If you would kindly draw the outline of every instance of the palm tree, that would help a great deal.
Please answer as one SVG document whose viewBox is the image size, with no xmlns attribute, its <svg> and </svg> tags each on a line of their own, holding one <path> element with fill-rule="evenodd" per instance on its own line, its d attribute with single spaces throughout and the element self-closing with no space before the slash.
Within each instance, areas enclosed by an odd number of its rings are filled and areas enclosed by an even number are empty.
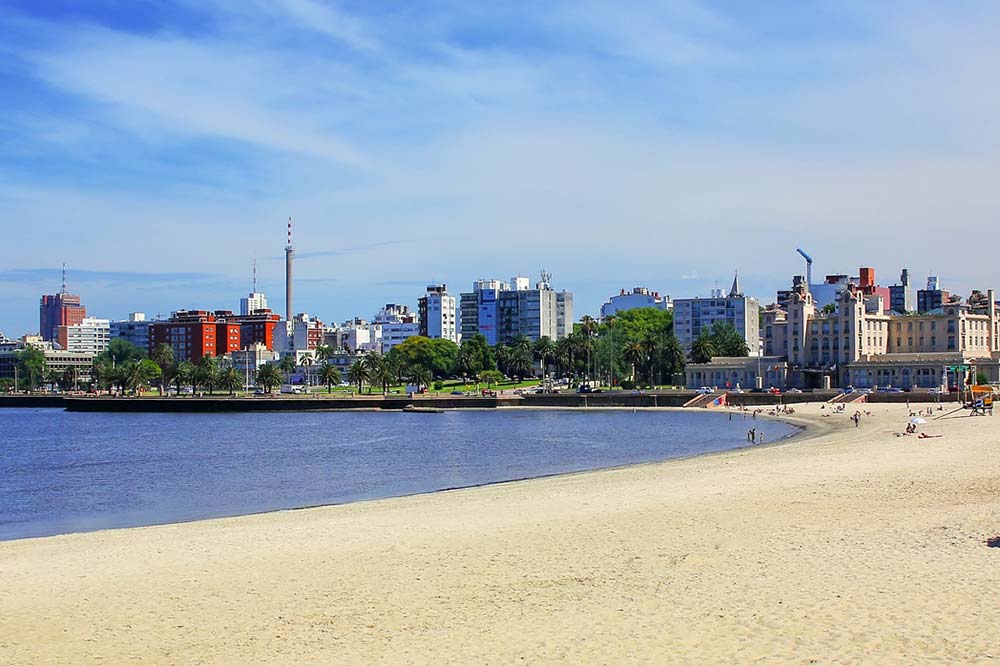
<svg viewBox="0 0 1000 666">
<path fill-rule="evenodd" d="M 353 363 L 348 369 L 348 381 L 357 385 L 359 394 L 363 393 L 363 386 L 365 382 L 369 381 L 369 374 L 367 366 L 363 361 L 359 360 Z"/>
<path fill-rule="evenodd" d="M 406 375 L 407 381 L 416 386 L 418 391 L 423 387 L 429 386 L 432 379 L 432 372 L 422 365 L 415 364 L 410 366 L 407 370 Z"/>
<path fill-rule="evenodd" d="M 335 366 L 325 361 L 318 373 L 319 379 L 328 387 L 328 393 L 332 393 L 333 384 L 339 384 L 341 377 L 340 370 Z"/>
<path fill-rule="evenodd" d="M 501 343 L 497 345 L 494 350 L 494 354 L 498 369 L 505 374 L 509 374 L 509 367 L 511 360 L 516 352 L 515 348 Z"/>
<path fill-rule="evenodd" d="M 183 361 L 178 365 L 174 375 L 174 379 L 176 383 L 177 392 L 179 395 L 183 384 L 190 384 L 192 387 L 192 391 L 196 388 L 194 384 L 195 378 L 195 367 L 190 361 Z"/>
<path fill-rule="evenodd" d="M 312 384 L 312 376 L 310 370 L 315 361 L 312 356 L 304 356 L 301 361 L 302 366 L 303 366 L 307 381 L 307 383 L 310 387 Z"/>
<path fill-rule="evenodd" d="M 297 366 L 296 360 L 294 354 L 283 356 L 280 360 L 277 367 L 284 373 L 285 384 L 290 382 L 290 376 L 295 370 Z"/>
<path fill-rule="evenodd" d="M 531 342 L 528 337 L 522 334 L 518 334 L 511 342 L 510 347 L 516 352 L 530 353 L 532 348 Z"/>
<path fill-rule="evenodd" d="M 705 331 L 692 342 L 689 357 L 692 363 L 706 363 L 710 362 L 715 353 L 714 345 L 710 335 Z"/>
<path fill-rule="evenodd" d="M 218 381 L 219 371 L 218 361 L 214 356 L 206 355 L 198 362 L 195 374 L 199 384 L 208 388 L 210 396 L 214 393 L 214 389 Z"/>
<path fill-rule="evenodd" d="M 645 363 L 647 358 L 647 354 L 645 346 L 640 342 L 636 341 L 632 341 L 625 346 L 624 355 L 626 362 L 630 364 L 632 368 L 632 378 L 633 384 L 638 384 L 638 368 L 642 367 Z"/>
<path fill-rule="evenodd" d="M 265 392 L 271 393 L 282 381 L 282 373 L 278 366 L 271 363 L 267 363 L 258 368 L 255 374 L 255 379 L 256 385 L 264 389 Z"/>
<path fill-rule="evenodd" d="M 236 390 L 244 388 L 243 377 L 236 369 L 230 366 L 221 372 L 218 377 L 218 386 L 229 391 L 230 396 L 234 395 Z"/>
<path fill-rule="evenodd" d="M 533 344 L 533 352 L 535 357 L 540 363 L 543 375 L 548 373 L 548 368 L 549 364 L 553 359 L 555 355 L 555 345 L 548 336 L 542 336 Z"/>
<path fill-rule="evenodd" d="M 598 322 L 589 315 L 585 315 L 581 319 L 579 331 L 582 335 L 585 342 L 585 350 L 587 354 L 587 368 L 586 373 L 589 378 L 591 375 L 591 353 L 593 345 L 593 339 L 598 332 L 599 328 Z"/>
<path fill-rule="evenodd" d="M 684 351 L 677 337 L 671 332 L 664 343 L 661 353 L 662 362 L 671 376 L 671 383 L 673 383 L 673 375 L 683 371 L 685 359 Z"/>
<path fill-rule="evenodd" d="M 533 365 L 528 351 L 518 350 L 513 355 L 509 362 L 508 371 L 509 375 L 516 376 L 519 380 L 527 376 L 532 375 Z"/>
<path fill-rule="evenodd" d="M 555 343 L 555 361 L 560 375 L 567 374 L 574 364 L 574 344 L 569 336 L 560 340 Z"/>
<path fill-rule="evenodd" d="M 334 354 L 334 349 L 329 345 L 323 344 L 316 347 L 314 351 L 315 360 L 321 362 L 328 361 Z"/>
<path fill-rule="evenodd" d="M 162 397 L 165 385 L 169 385 L 170 381 L 170 377 L 175 365 L 175 355 L 172 347 L 164 342 L 155 347 L 151 356 L 151 360 L 159 366 L 162 372 L 159 383 L 159 392 Z"/>
<path fill-rule="evenodd" d="M 655 335 L 651 333 L 643 339 L 642 343 L 646 356 L 646 369 L 649 386 L 655 386 L 656 382 L 654 376 L 654 369 L 659 351 L 659 342 Z"/>
<path fill-rule="evenodd" d="M 370 354 L 365 360 L 369 375 L 369 381 L 374 385 L 380 385 L 384 395 L 388 393 L 388 389 L 397 374 L 394 365 L 388 357 L 380 354 Z"/>
</svg>

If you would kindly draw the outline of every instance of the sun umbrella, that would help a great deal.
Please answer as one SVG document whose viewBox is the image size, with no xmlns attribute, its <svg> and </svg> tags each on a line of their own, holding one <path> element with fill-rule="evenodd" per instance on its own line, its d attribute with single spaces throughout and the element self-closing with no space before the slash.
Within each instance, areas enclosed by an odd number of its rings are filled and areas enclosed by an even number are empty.
<svg viewBox="0 0 1000 666">
<path fill-rule="evenodd" d="M 910 418 L 910 423 L 913 424 L 918 425 L 922 425 L 927 423 L 926 420 L 920 417 L 915 417 L 911 419 Z"/>
</svg>

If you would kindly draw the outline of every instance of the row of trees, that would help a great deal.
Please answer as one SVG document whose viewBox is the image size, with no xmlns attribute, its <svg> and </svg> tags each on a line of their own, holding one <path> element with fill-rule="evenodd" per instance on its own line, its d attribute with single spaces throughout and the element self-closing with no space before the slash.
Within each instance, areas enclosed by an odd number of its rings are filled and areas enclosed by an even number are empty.
<svg viewBox="0 0 1000 666">
<path fill-rule="evenodd" d="M 478 379 L 492 385 L 507 377 L 522 379 L 533 376 L 539 367 L 542 373 L 628 387 L 675 383 L 687 362 L 703 363 L 715 356 L 747 356 L 749 351 L 742 336 L 729 324 L 719 323 L 699 334 L 686 354 L 673 330 L 672 312 L 651 308 L 628 310 L 600 322 L 585 316 L 568 337 L 554 341 L 545 336 L 533 342 L 521 335 L 508 343 L 490 346 L 484 336 L 477 334 L 457 345 L 448 340 L 413 337 L 394 347 L 387 355 L 370 354 L 348 367 L 347 380 L 360 391 L 387 390 L 392 386 L 406 383 L 422 388 L 448 378 Z M 196 364 L 184 361 L 178 363 L 170 345 L 159 344 L 148 357 L 143 350 L 121 339 L 114 339 L 107 350 L 95 359 L 92 377 L 97 388 L 110 391 L 134 392 L 155 384 L 162 395 L 169 386 L 181 389 L 236 392 L 244 387 L 247 379 L 268 393 L 287 380 L 297 367 L 295 358 L 288 355 L 275 364 L 265 364 L 249 379 L 220 359 L 206 356 Z M 46 383 L 57 383 L 71 389 L 77 382 L 71 369 L 57 377 L 47 371 L 44 353 L 29 347 L 18 353 L 17 364 L 23 387 L 33 387 Z M 320 364 L 316 374 L 329 391 L 341 382 L 341 370 L 330 362 L 335 350 L 323 345 L 303 364 Z"/>
</svg>

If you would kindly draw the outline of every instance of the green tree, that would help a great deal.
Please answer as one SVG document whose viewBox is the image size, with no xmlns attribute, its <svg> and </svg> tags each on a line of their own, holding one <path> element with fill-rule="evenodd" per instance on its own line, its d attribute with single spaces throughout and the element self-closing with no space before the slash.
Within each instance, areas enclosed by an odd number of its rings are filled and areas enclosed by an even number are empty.
<svg viewBox="0 0 1000 666">
<path fill-rule="evenodd" d="M 121 366 L 131 361 L 139 361 L 147 357 L 144 350 L 123 338 L 114 338 L 110 342 L 106 350 L 99 354 L 97 358 L 109 360 L 113 367 Z"/>
<path fill-rule="evenodd" d="M 333 386 L 340 383 L 341 379 L 341 374 L 339 368 L 325 361 L 321 367 L 320 367 L 318 375 L 320 380 L 327 386 L 328 393 L 332 393 Z"/>
<path fill-rule="evenodd" d="M 396 378 L 398 373 L 396 368 L 392 362 L 387 356 L 375 353 L 371 353 L 365 359 L 365 363 L 368 374 L 370 385 L 380 386 L 384 395 L 388 393 L 389 388 Z"/>
<path fill-rule="evenodd" d="M 689 354 L 689 357 L 692 363 L 708 363 L 716 355 L 715 350 L 714 341 L 711 335 L 707 330 L 703 330 L 699 336 L 692 342 Z"/>
<path fill-rule="evenodd" d="M 233 396 L 236 391 L 244 388 L 244 378 L 236 368 L 229 366 L 220 372 L 218 376 L 218 386 L 223 389 L 229 391 L 229 395 Z"/>
<path fill-rule="evenodd" d="M 728 322 L 718 321 L 712 325 L 711 337 L 714 351 L 716 356 L 733 357 L 747 357 L 749 354 L 749 349 L 743 336 L 738 333 L 733 325 Z"/>
<path fill-rule="evenodd" d="M 256 385 L 268 393 L 272 393 L 276 387 L 282 383 L 282 372 L 279 367 L 271 363 L 267 363 L 259 367 L 255 374 L 255 381 Z"/>
<path fill-rule="evenodd" d="M 533 354 L 536 360 L 538 360 L 541 366 L 543 374 L 547 374 L 549 367 L 555 356 L 555 345 L 551 339 L 547 336 L 541 336 L 533 345 Z"/>
<path fill-rule="evenodd" d="M 502 373 L 497 370 L 485 370 L 480 373 L 479 379 L 486 384 L 486 388 L 488 389 L 492 386 L 500 383 L 503 379 Z"/>
<path fill-rule="evenodd" d="M 639 380 L 639 369 L 645 366 L 648 358 L 646 345 L 638 341 L 634 341 L 627 344 L 624 351 L 625 360 L 631 367 L 632 380 L 633 384 L 638 384 Z"/>
<path fill-rule="evenodd" d="M 334 356 L 334 349 L 329 345 L 323 344 L 318 346 L 317 346 L 314 352 L 315 360 L 319 362 L 325 362 Z"/>
<path fill-rule="evenodd" d="M 369 381 L 368 367 L 363 361 L 359 360 L 351 364 L 348 370 L 348 381 L 357 386 L 359 395 L 363 392 L 364 384 Z"/>
<path fill-rule="evenodd" d="M 684 372 L 685 358 L 684 350 L 677 337 L 671 332 L 667 337 L 661 349 L 660 356 L 661 366 L 666 376 L 671 377 L 671 383 L 673 383 L 673 376 Z"/>
<path fill-rule="evenodd" d="M 196 389 L 195 382 L 196 381 L 195 374 L 196 367 L 189 361 L 182 361 L 176 368 L 174 375 L 174 380 L 176 384 L 177 394 L 181 393 L 182 386 L 186 385 L 190 385 L 193 391 Z"/>
<path fill-rule="evenodd" d="M 409 367 L 406 372 L 406 378 L 408 382 L 416 386 L 418 391 L 423 387 L 429 386 L 433 378 L 431 372 L 425 367 L 421 365 L 415 365 Z"/>
<path fill-rule="evenodd" d="M 533 363 L 529 352 L 522 349 L 516 349 L 513 353 L 508 365 L 507 374 L 521 379 L 532 376 L 533 372 Z"/>
<path fill-rule="evenodd" d="M 195 371 L 195 376 L 197 384 L 209 388 L 209 394 L 213 395 L 215 387 L 218 381 L 219 371 L 219 367 L 217 359 L 210 355 L 205 355 L 199 362 Z"/>
<path fill-rule="evenodd" d="M 9 393 L 13 391 L 14 387 L 14 380 L 11 378 L 5 378 L 0 378 L 0 392 Z"/>
<path fill-rule="evenodd" d="M 463 341 L 458 354 L 457 364 L 459 372 L 464 376 L 471 377 L 478 375 L 482 370 L 493 370 L 497 367 L 493 352 L 483 335 L 478 333 Z"/>
<path fill-rule="evenodd" d="M 154 348 L 150 358 L 161 368 L 160 381 L 158 382 L 160 395 L 163 396 L 165 385 L 169 385 L 171 378 L 176 370 L 175 363 L 175 355 L 172 347 L 165 343 L 161 343 Z"/>
<path fill-rule="evenodd" d="M 17 351 L 14 356 L 19 382 L 19 388 L 35 389 L 45 380 L 47 368 L 47 363 L 44 353 L 40 350 L 31 346 L 27 346 Z"/>
<path fill-rule="evenodd" d="M 422 336 L 413 336 L 405 340 L 391 349 L 388 355 L 398 368 L 407 368 L 418 365 L 428 369 L 435 378 L 445 378 L 454 376 L 459 349 L 455 343 L 449 340 L 441 339 L 432 339 Z"/>
<path fill-rule="evenodd" d="M 517 352 L 513 347 L 501 343 L 495 346 L 493 350 L 494 357 L 499 371 L 505 375 L 510 375 L 510 364 L 513 357 Z"/>
<path fill-rule="evenodd" d="M 284 373 L 284 379 L 285 383 L 289 383 L 291 374 L 294 372 L 297 366 L 294 354 L 290 354 L 282 357 L 279 362 L 277 367 Z"/>
</svg>

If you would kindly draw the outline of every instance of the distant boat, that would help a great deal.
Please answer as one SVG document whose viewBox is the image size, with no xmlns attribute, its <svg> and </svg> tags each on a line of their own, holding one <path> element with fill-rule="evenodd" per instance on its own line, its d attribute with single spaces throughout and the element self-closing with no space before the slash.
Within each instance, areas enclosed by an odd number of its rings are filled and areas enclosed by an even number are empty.
<svg viewBox="0 0 1000 666">
<path fill-rule="evenodd" d="M 433 407 L 417 406 L 412 404 L 408 404 L 403 407 L 402 411 L 406 412 L 419 413 L 442 413 L 445 411 L 442 409 Z"/>
</svg>

